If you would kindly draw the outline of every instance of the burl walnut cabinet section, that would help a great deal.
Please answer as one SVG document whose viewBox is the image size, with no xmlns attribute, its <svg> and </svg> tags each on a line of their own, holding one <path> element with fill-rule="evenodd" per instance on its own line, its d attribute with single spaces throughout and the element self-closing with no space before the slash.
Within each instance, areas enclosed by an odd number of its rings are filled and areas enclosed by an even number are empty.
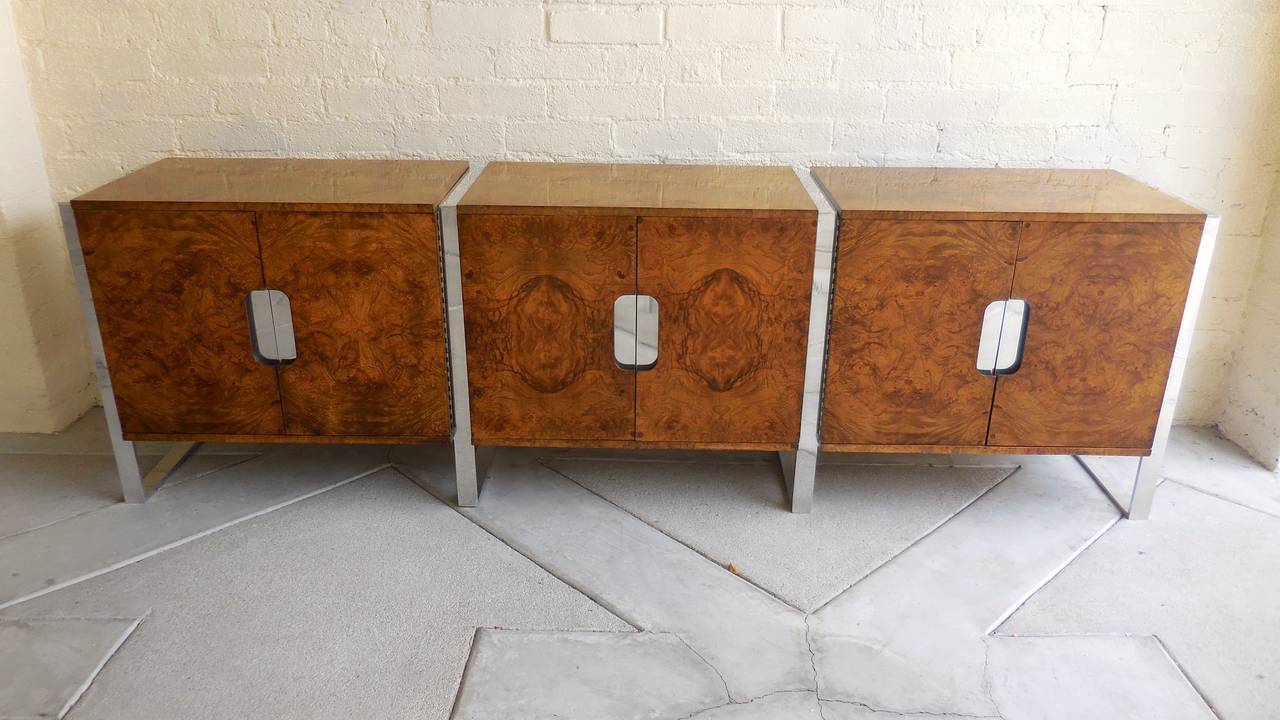
<svg viewBox="0 0 1280 720">
<path fill-rule="evenodd" d="M 824 450 L 953 451 L 1143 455 L 1150 452 L 1206 214 L 1113 171 L 1079 171 L 820 168 L 813 172 L 840 210 L 821 437 Z M 995 374 L 979 373 L 974 361 L 984 332 L 984 310 L 991 302 L 1025 300 L 1026 319 L 1019 364 Z"/>
<path fill-rule="evenodd" d="M 479 445 L 614 446 L 785 449 L 795 448 L 799 433 L 817 211 L 802 184 L 790 168 L 498 163 L 488 165 L 457 206 L 473 440 Z M 651 362 L 625 362 L 618 357 L 618 331 L 642 346 L 632 357 L 657 354 Z M 635 305 L 618 304 L 621 298 L 638 298 Z M 657 338 L 645 337 L 655 321 Z"/>
<path fill-rule="evenodd" d="M 436 207 L 467 169 L 465 162 L 229 159 L 166 159 L 71 201 L 124 435 L 128 439 L 355 442 L 448 440 L 451 432 L 439 242 Z M 256 353 L 247 316 L 248 294 L 269 289 L 288 299 L 297 359 L 270 363 Z M 272 305 L 275 326 L 289 323 Z"/>
</svg>

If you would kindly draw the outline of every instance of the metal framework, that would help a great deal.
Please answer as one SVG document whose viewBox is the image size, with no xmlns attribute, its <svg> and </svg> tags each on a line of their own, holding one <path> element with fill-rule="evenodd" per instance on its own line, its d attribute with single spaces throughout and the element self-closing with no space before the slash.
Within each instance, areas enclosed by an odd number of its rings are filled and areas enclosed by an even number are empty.
<svg viewBox="0 0 1280 720">
<path fill-rule="evenodd" d="M 818 216 L 810 307 L 809 328 L 804 379 L 800 434 L 797 451 L 779 452 L 779 459 L 790 497 L 792 513 L 809 513 L 812 509 L 820 439 L 821 409 L 834 268 L 837 216 L 835 209 L 807 168 L 796 167 L 795 172 L 819 211 Z"/>
<path fill-rule="evenodd" d="M 462 299 L 462 283 L 457 218 L 457 204 L 483 170 L 486 162 L 474 163 L 439 208 L 449 357 L 457 504 L 463 507 L 472 507 L 477 504 L 481 482 L 486 474 L 494 448 L 477 449 L 472 443 L 469 384 L 466 357 L 465 326 Z"/>
</svg>

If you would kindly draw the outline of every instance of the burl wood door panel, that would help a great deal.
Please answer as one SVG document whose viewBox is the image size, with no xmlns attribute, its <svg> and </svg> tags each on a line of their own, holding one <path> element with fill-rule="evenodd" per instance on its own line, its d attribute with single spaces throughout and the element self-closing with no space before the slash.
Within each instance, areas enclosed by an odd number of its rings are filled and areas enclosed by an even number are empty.
<svg viewBox="0 0 1280 720">
<path fill-rule="evenodd" d="M 798 440 L 803 389 L 816 219 L 780 219 L 647 217 L 639 219 L 639 292 L 656 297 L 659 308 L 658 358 L 655 367 L 637 374 L 636 439 L 646 441 L 795 444 Z"/>
<path fill-rule="evenodd" d="M 828 443 L 914 445 L 983 445 L 986 438 L 994 381 L 977 373 L 975 366 L 984 310 L 990 302 L 1007 298 L 1013 277 L 1018 231 L 1017 223 L 932 221 L 862 220 L 841 225 L 827 363 L 822 441 Z"/>
<path fill-rule="evenodd" d="M 635 375 L 618 367 L 613 356 L 613 304 L 620 295 L 636 293 L 636 242 L 634 217 L 547 215 L 460 215 L 458 219 L 473 437 L 476 443 L 502 444 L 503 440 L 631 440 L 634 436 Z"/>
<path fill-rule="evenodd" d="M 1063 446 L 1150 449 L 1202 230 L 1200 223 L 1025 223 L 1012 296 L 1027 299 L 1030 317 L 1021 369 L 998 380 L 988 442 L 992 446 Z"/>
<path fill-rule="evenodd" d="M 267 286 L 284 291 L 290 297 L 298 359 L 279 369 L 286 434 L 447 438 L 450 434 L 450 411 L 437 224 L 432 214 L 400 213 L 304 213 L 260 212 L 259 227 Z"/>
<path fill-rule="evenodd" d="M 178 212 L 77 210 L 76 219 L 122 427 L 125 433 L 202 434 L 272 434 L 281 432 L 282 421 L 275 369 L 254 362 L 245 307 L 246 294 L 263 286 L 259 249 L 252 212 Z"/>
</svg>

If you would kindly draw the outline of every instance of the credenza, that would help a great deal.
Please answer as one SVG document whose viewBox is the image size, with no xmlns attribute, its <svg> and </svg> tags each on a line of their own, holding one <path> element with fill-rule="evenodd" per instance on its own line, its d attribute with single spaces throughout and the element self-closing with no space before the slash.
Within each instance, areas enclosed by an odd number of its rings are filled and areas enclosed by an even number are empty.
<svg viewBox="0 0 1280 720">
<path fill-rule="evenodd" d="M 833 298 L 826 356 L 821 448 L 830 452 L 1077 454 L 1093 473 L 1115 466 L 1096 456 L 1157 457 L 1144 463 L 1148 473 L 1159 467 L 1212 241 L 1204 242 L 1206 214 L 1117 172 L 1102 170 L 819 168 L 812 171 L 838 212 Z M 1134 513 L 1144 513 L 1150 496 L 1146 489 L 1121 506 Z"/>
<path fill-rule="evenodd" d="M 104 401 L 127 500 L 146 498 L 131 441 L 410 443 L 453 441 L 459 505 L 477 502 L 486 450 L 500 446 L 724 449 L 777 451 L 795 512 L 810 509 L 821 452 L 1074 454 L 1094 476 L 1133 472 L 1134 492 L 1119 504 L 1133 517 L 1146 516 L 1167 437 L 1218 220 L 1117 172 L 1091 170 L 820 168 L 540 163 L 421 161 L 168 159 L 74 199 L 65 217 L 72 256 L 83 287 Z"/>
<path fill-rule="evenodd" d="M 98 369 L 104 401 L 111 403 L 121 440 L 394 443 L 448 441 L 451 432 L 444 311 L 436 207 L 466 170 L 466 162 L 177 158 L 160 161 L 71 201 L 92 302 L 104 366 Z M 126 473 L 136 479 L 136 462 Z"/>
</svg>

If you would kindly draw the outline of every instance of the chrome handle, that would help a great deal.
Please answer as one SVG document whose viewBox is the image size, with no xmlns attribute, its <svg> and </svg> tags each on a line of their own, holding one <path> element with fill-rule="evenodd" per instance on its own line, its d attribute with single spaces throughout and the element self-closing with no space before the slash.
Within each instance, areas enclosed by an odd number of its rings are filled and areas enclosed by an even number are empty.
<svg viewBox="0 0 1280 720">
<path fill-rule="evenodd" d="M 977 371 L 981 374 L 990 376 L 1011 375 L 1018 371 L 1022 361 L 1029 319 L 1029 305 L 1024 299 L 1012 299 L 991 302 L 985 310 L 976 363 Z"/>
<path fill-rule="evenodd" d="M 636 294 L 619 296 L 614 302 L 614 360 L 620 369 L 632 371 L 643 371 L 651 369 L 657 365 L 659 338 L 659 305 L 656 299 L 649 295 Z"/>
<path fill-rule="evenodd" d="M 292 322 L 290 302 L 286 294 L 278 290 L 252 290 L 245 299 L 253 357 L 260 364 L 276 366 L 290 363 L 297 359 L 296 344 Z"/>
</svg>

